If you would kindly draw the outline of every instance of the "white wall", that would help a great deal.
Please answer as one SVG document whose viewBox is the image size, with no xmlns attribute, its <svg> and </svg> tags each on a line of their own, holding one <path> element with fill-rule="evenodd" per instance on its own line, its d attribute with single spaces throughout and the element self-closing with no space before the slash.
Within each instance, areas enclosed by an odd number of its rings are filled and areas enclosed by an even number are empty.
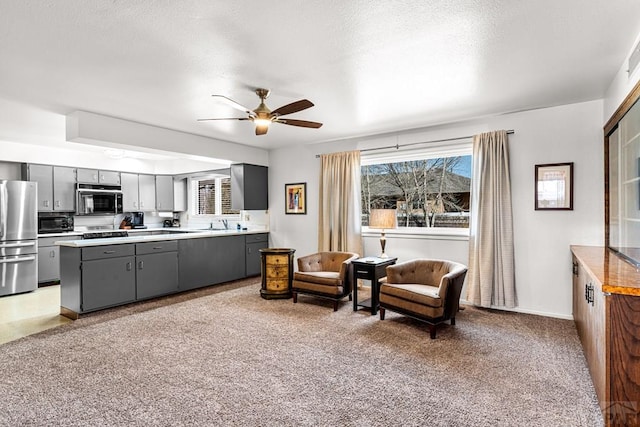
<svg viewBox="0 0 640 427">
<path fill-rule="evenodd" d="M 603 125 L 610 119 L 613 114 L 640 79 L 640 64 L 630 76 L 627 70 L 628 70 L 628 61 L 634 48 L 631 48 L 623 63 L 620 67 L 608 89 L 604 96 L 603 119 Z M 634 42 L 632 46 L 635 46 L 640 40 L 640 34 Z"/>
<path fill-rule="evenodd" d="M 317 251 L 318 193 L 320 163 L 315 154 L 404 143 L 470 135 L 490 130 L 515 129 L 515 134 L 510 136 L 512 193 L 514 216 L 516 282 L 519 304 L 518 311 L 568 318 L 572 317 L 571 258 L 569 246 L 573 244 L 602 245 L 604 240 L 604 199 L 602 116 L 603 101 L 592 101 L 583 103 L 536 110 L 400 133 L 337 142 L 333 144 L 285 147 L 271 152 L 269 175 L 270 197 L 271 245 L 295 248 L 297 257 Z M 534 166 L 542 163 L 574 162 L 574 211 L 534 211 Z M 387 251 L 403 260 L 418 257 L 446 258 L 467 263 L 468 257 L 468 242 L 463 240 L 418 239 L 394 236 L 387 234 Z M 307 182 L 308 215 L 284 215 L 284 184 L 294 182 Z M 364 237 L 365 255 L 376 255 L 379 250 L 378 237 Z"/>
</svg>

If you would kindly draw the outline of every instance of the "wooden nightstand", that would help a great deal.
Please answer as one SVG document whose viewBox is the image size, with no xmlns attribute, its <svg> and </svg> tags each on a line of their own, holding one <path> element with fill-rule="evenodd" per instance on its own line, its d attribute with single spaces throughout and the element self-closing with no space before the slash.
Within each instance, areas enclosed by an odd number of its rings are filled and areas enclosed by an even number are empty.
<svg viewBox="0 0 640 427">
<path fill-rule="evenodd" d="M 281 248 L 265 248 L 259 250 L 261 254 L 261 263 L 262 285 L 260 293 L 263 298 L 268 299 L 282 299 L 291 298 L 292 294 L 291 292 L 293 272 L 293 262 L 295 249 Z"/>
</svg>

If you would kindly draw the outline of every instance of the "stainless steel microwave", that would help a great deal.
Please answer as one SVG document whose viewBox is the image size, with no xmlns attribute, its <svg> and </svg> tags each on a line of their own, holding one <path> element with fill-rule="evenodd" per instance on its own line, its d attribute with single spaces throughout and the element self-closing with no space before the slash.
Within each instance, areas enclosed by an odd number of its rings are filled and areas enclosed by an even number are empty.
<svg viewBox="0 0 640 427">
<path fill-rule="evenodd" d="M 122 213 L 123 208 L 122 201 L 122 191 L 120 186 L 97 185 L 87 184 L 78 184 L 77 189 L 76 215 L 113 215 Z"/>
</svg>

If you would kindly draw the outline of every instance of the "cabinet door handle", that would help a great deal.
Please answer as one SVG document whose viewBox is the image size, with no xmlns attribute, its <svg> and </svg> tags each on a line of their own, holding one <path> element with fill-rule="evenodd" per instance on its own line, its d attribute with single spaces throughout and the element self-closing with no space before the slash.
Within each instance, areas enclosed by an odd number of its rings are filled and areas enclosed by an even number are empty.
<svg viewBox="0 0 640 427">
<path fill-rule="evenodd" d="M 55 207 L 60 207 L 61 205 L 60 206 L 60 202 L 58 199 L 55 203 Z"/>
<path fill-rule="evenodd" d="M 144 267 L 144 263 L 143 261 L 139 261 L 138 266 L 138 267 L 141 271 Z"/>
<path fill-rule="evenodd" d="M 129 271 L 133 270 L 132 269 L 132 264 L 131 262 L 127 262 L 126 266 L 126 270 Z"/>
<path fill-rule="evenodd" d="M 133 204 L 134 208 L 137 208 L 137 202 L 134 201 Z"/>
<path fill-rule="evenodd" d="M 155 250 L 160 250 L 164 248 L 161 246 L 157 246 L 152 248 Z"/>
<path fill-rule="evenodd" d="M 107 254 L 114 254 L 115 252 L 115 250 L 107 250 L 109 251 L 105 251 L 102 253 Z"/>
<path fill-rule="evenodd" d="M 588 304 L 594 305 L 594 287 L 592 283 L 588 283 L 586 284 L 585 285 L 585 298 Z"/>
<path fill-rule="evenodd" d="M 44 200 L 43 203 L 44 207 L 49 207 L 49 200 Z"/>
<path fill-rule="evenodd" d="M 50 256 L 51 258 L 55 258 L 55 250 L 51 250 L 50 252 Z"/>
</svg>

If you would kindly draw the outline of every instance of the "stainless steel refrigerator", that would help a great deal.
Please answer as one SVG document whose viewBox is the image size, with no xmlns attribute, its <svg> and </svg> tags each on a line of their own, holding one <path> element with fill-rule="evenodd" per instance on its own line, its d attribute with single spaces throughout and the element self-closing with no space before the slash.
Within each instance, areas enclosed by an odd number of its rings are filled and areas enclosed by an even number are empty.
<svg viewBox="0 0 640 427">
<path fill-rule="evenodd" d="M 0 180 L 0 296 L 31 291 L 37 289 L 37 184 L 33 182 Z"/>
</svg>

